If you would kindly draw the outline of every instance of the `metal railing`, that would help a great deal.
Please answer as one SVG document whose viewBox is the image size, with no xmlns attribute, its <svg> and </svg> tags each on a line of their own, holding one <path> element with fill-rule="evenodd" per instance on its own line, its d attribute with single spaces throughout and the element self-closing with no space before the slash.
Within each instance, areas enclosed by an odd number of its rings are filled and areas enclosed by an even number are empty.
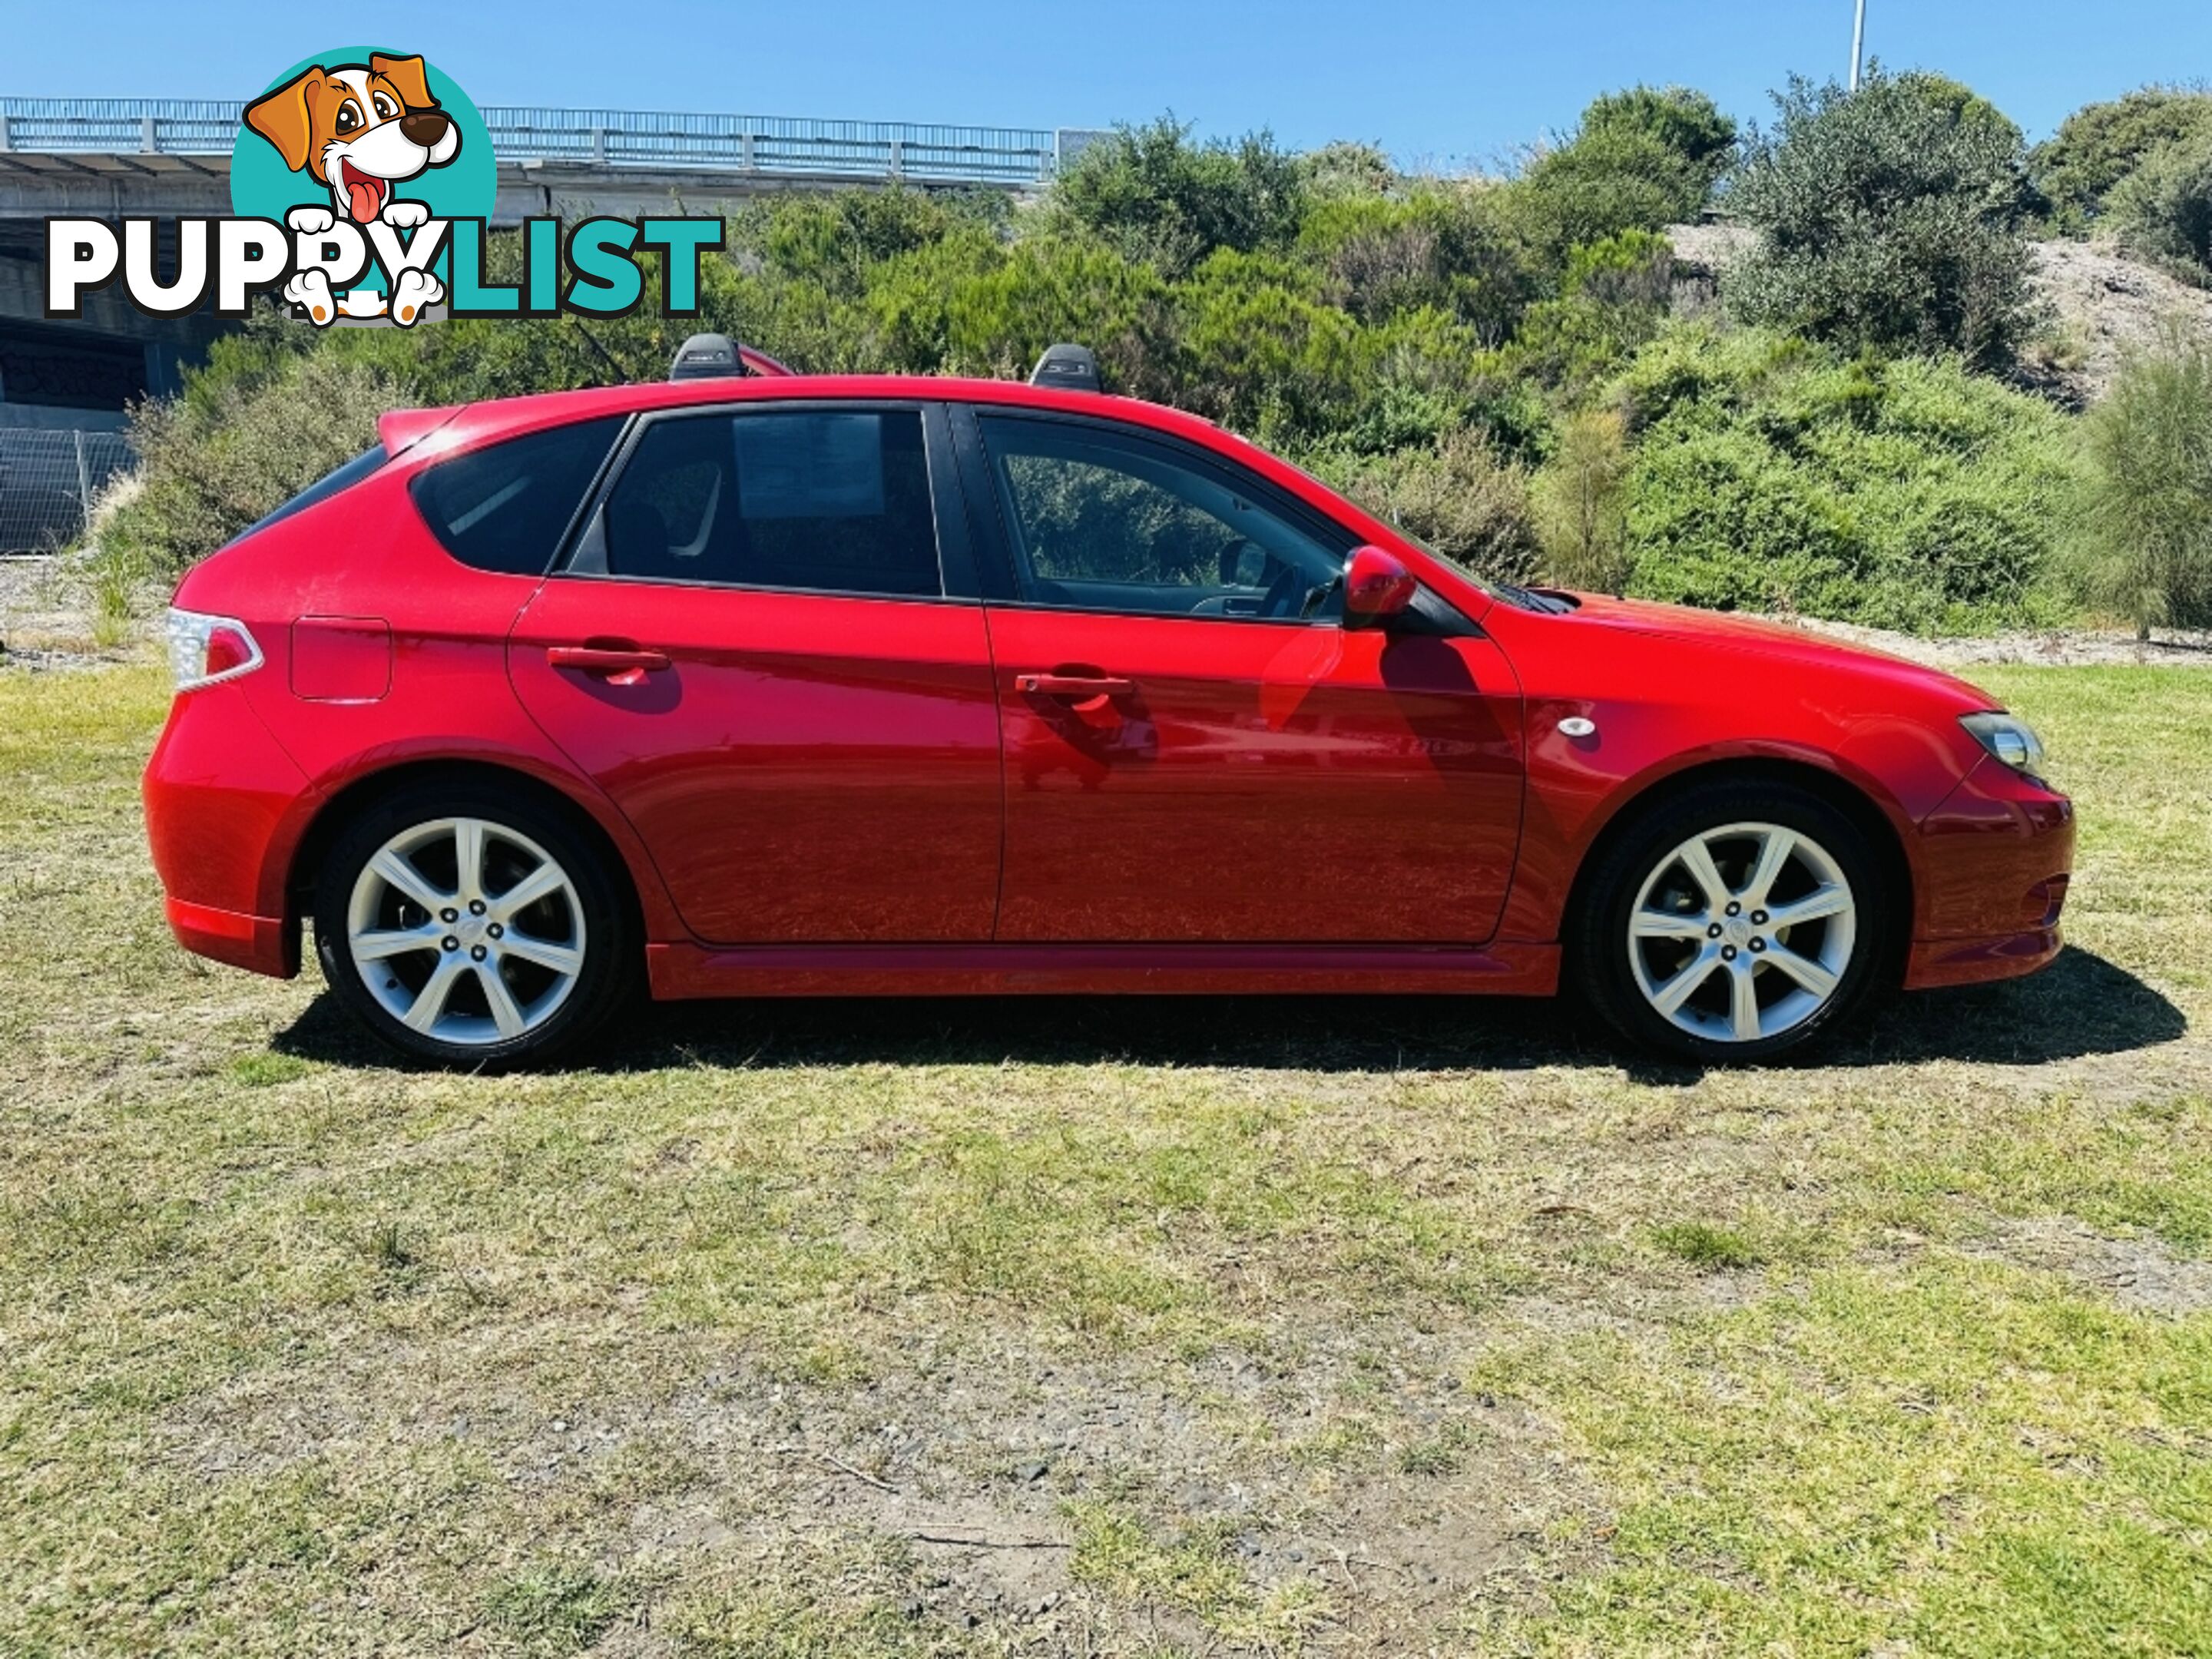
<svg viewBox="0 0 2212 1659">
<path fill-rule="evenodd" d="M 74 542 L 83 532 L 89 509 L 113 474 L 131 463 L 132 455 L 124 434 L 113 431 L 0 427 L 0 553 L 49 552 Z"/>
<path fill-rule="evenodd" d="M 499 161 L 558 161 L 622 168 L 677 167 L 1022 186 L 1051 178 L 1064 145 L 1070 155 L 1092 131 L 922 125 L 744 115 L 488 106 L 481 108 Z M 0 98 L 0 154 L 228 155 L 237 137 L 242 103 L 178 100 Z"/>
</svg>

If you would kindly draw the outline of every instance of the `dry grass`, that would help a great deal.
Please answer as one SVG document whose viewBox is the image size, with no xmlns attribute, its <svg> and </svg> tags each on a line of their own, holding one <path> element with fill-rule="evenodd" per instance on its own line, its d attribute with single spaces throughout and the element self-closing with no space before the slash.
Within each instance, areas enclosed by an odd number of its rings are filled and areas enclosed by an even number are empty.
<svg viewBox="0 0 2212 1659">
<path fill-rule="evenodd" d="M 2212 944 L 2201 923 L 2212 861 L 2212 676 L 2137 669 L 1992 672 L 1990 683 L 2043 726 L 2086 812 L 2070 954 L 2037 981 L 1906 1002 L 1814 1066 L 1709 1076 L 1644 1066 L 1540 1008 L 1435 1002 L 1134 1001 L 730 1006 L 657 1012 L 597 1069 L 500 1080 L 393 1070 L 318 994 L 195 964 L 167 942 L 135 816 L 135 775 L 163 709 L 155 678 L 131 669 L 0 677 L 0 1651 L 780 1655 L 1364 1651 L 2185 1652 L 2212 1649 L 2212 1327 L 2198 1276 L 2212 1248 Z"/>
</svg>

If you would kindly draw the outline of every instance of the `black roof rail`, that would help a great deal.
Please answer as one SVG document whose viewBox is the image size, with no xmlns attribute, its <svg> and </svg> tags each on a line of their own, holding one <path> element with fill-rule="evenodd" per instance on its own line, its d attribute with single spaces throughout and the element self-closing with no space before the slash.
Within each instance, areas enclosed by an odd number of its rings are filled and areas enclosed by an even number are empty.
<svg viewBox="0 0 2212 1659">
<path fill-rule="evenodd" d="M 672 363 L 668 379 L 672 381 L 729 376 L 757 375 L 776 376 L 791 374 L 793 371 L 775 359 L 720 333 L 699 333 L 687 338 L 680 346 Z"/>
<path fill-rule="evenodd" d="M 1073 343 L 1057 343 L 1048 347 L 1038 361 L 1029 380 L 1031 385 L 1079 392 L 1099 392 L 1102 389 L 1097 356 L 1090 348 Z"/>
</svg>

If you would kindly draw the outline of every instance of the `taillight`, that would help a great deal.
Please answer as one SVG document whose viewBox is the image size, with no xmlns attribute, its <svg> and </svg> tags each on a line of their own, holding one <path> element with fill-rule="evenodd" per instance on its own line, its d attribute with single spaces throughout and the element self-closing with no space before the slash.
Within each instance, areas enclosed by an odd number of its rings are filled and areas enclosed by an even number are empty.
<svg viewBox="0 0 2212 1659">
<path fill-rule="evenodd" d="M 170 608 L 166 629 L 175 687 L 179 693 L 239 677 L 259 666 L 264 655 L 246 625 L 236 619 Z"/>
</svg>

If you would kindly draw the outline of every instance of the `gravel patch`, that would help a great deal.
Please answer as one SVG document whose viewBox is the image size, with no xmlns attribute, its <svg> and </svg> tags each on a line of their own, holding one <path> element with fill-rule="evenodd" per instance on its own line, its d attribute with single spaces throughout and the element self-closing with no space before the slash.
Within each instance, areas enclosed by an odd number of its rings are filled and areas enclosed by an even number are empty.
<svg viewBox="0 0 2212 1659">
<path fill-rule="evenodd" d="M 1991 1253 L 2021 1266 L 2063 1273 L 2101 1290 L 2117 1304 L 2130 1310 L 2177 1317 L 2212 1312 L 2212 1261 L 2179 1256 L 2156 1237 L 2109 1238 L 2079 1223 L 2056 1217 L 2012 1223 L 2001 1230 L 1990 1246 Z"/>
<path fill-rule="evenodd" d="M 75 670 L 107 665 L 130 656 L 130 649 L 106 650 L 95 643 L 91 621 L 58 558 L 50 555 L 0 556 L 0 669 L 14 668 L 34 672 Z"/>
<path fill-rule="evenodd" d="M 1959 670 L 1979 665 L 2099 666 L 2128 665 L 2212 667 L 2212 631 L 2171 629 L 2146 643 L 2126 633 L 2075 629 L 2007 632 L 1983 637 L 1929 639 L 1838 622 L 1802 617 L 1773 617 L 1774 621 L 1941 669 Z"/>
</svg>

